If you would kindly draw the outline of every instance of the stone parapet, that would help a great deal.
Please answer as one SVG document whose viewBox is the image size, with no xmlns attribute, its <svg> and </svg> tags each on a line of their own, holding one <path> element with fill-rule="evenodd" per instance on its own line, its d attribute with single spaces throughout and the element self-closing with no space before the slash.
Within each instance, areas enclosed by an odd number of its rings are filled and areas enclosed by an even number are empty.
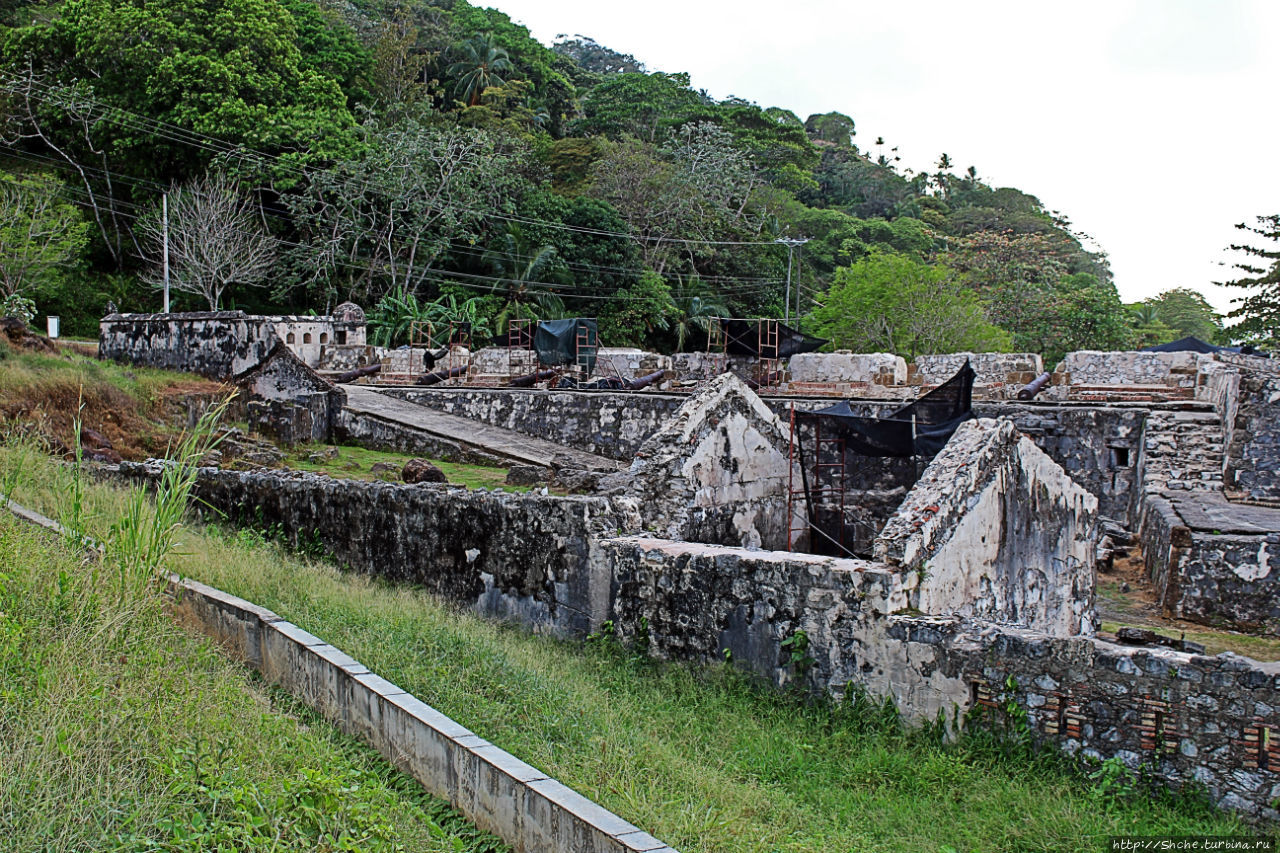
<svg viewBox="0 0 1280 853">
<path fill-rule="evenodd" d="M 791 381 L 801 383 L 852 383 L 882 386 L 896 386 L 905 384 L 907 380 L 907 364 L 903 358 L 889 353 L 858 353 L 842 350 L 831 353 L 804 353 L 791 356 L 789 364 Z"/>
</svg>

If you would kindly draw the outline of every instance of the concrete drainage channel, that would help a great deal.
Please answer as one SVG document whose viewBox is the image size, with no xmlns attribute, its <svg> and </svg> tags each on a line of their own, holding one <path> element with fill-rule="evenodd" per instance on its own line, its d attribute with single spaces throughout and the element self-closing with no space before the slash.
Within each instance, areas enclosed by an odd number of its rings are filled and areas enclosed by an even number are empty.
<svg viewBox="0 0 1280 853">
<path fill-rule="evenodd" d="M 353 658 L 269 610 L 206 585 L 171 574 L 168 581 L 176 618 L 197 628 L 255 669 L 268 681 L 294 695 L 345 732 L 363 740 L 412 776 L 430 793 L 448 801 L 480 829 L 494 833 L 519 853 L 677 853 L 669 846 L 494 745 L 368 669 Z M 58 522 L 1 499 L 18 518 L 64 534 Z"/>
</svg>

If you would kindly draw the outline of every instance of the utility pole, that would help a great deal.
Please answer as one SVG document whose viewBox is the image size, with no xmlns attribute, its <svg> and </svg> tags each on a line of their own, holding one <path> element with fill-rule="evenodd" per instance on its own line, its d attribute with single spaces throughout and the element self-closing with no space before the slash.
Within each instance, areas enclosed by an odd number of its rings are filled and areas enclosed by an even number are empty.
<svg viewBox="0 0 1280 853">
<path fill-rule="evenodd" d="M 162 195 L 162 225 L 163 259 L 162 263 L 163 293 L 163 313 L 170 313 L 170 290 L 169 257 L 167 192 Z"/>
<path fill-rule="evenodd" d="M 794 238 L 779 238 L 775 242 L 786 245 L 788 249 L 788 261 L 785 298 L 784 303 L 784 322 L 789 324 L 789 320 L 791 297 L 791 283 L 793 256 L 795 247 L 807 243 L 808 239 Z"/>
</svg>

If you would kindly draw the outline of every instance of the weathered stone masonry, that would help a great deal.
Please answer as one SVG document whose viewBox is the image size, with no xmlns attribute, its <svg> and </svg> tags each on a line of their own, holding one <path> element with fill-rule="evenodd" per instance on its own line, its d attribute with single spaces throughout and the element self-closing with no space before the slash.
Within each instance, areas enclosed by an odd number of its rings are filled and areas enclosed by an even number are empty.
<svg viewBox="0 0 1280 853">
<path fill-rule="evenodd" d="M 519 390 L 513 389 L 383 389 L 386 393 L 418 404 L 625 461 L 631 461 L 646 439 L 667 423 L 688 397 L 670 394 Z M 1099 514 L 1123 522 L 1128 521 L 1141 431 L 1151 406 L 989 403 L 978 402 L 973 408 L 977 417 L 1007 417 L 1100 501 Z M 868 416 L 881 416 L 901 406 L 902 402 L 855 402 L 855 407 Z M 787 424 L 792 401 L 765 397 L 764 402 Z M 794 400 L 798 409 L 830 406 L 830 400 Z"/>
<path fill-rule="evenodd" d="M 293 543 L 317 542 L 340 563 L 380 577 L 417 584 L 449 600 L 469 604 L 485 615 L 514 619 L 537 629 L 580 635 L 607 618 L 611 584 L 595 556 L 596 538 L 634 528 L 635 519 L 626 520 L 601 498 L 521 495 L 428 484 L 414 485 L 337 480 L 321 475 L 259 471 L 241 472 L 201 469 L 193 497 L 203 505 L 237 523 L 278 526 Z M 122 463 L 118 471 L 127 479 L 151 481 L 159 474 L 156 464 Z"/>
</svg>

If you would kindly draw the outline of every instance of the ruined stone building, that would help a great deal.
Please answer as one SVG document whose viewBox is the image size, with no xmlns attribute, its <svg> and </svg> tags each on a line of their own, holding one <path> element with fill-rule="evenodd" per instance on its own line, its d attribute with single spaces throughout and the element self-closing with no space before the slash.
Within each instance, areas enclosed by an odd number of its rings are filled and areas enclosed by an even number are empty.
<svg viewBox="0 0 1280 853">
<path fill-rule="evenodd" d="M 1017 390 L 1043 371 L 1038 355 L 960 354 L 904 361 L 893 355 L 840 353 L 794 355 L 784 381 L 760 391 L 706 354 L 621 354 L 620 373 L 666 369 L 665 381 L 644 391 L 517 388 L 480 382 L 516 362 L 510 352 L 469 352 L 466 370 L 454 384 L 333 384 L 334 373 L 279 337 L 307 332 L 292 321 L 222 315 L 110 316 L 103 321 L 101 355 L 237 379 L 257 397 L 261 428 L 289 439 L 317 437 L 518 466 L 570 493 L 475 491 L 456 486 L 353 482 L 278 470 L 204 470 L 199 497 L 234 518 L 278 524 L 294 535 L 318 531 L 335 559 L 353 568 L 419 584 L 488 615 L 520 621 L 537 631 L 580 636 L 611 620 L 623 640 L 645 634 L 651 654 L 668 659 L 733 662 L 778 685 L 795 682 L 837 694 L 853 689 L 892 699 L 907 719 L 963 726 L 968 715 L 1021 706 L 1032 734 L 1067 751 L 1143 767 L 1174 784 L 1202 783 L 1220 805 L 1280 820 L 1280 664 L 1167 647 L 1132 645 L 1099 636 L 1095 607 L 1096 563 L 1115 540 L 1136 540 L 1167 616 L 1280 636 L 1280 366 L 1251 356 L 1172 353 L 1072 353 L 1054 370 L 1046 391 L 1033 401 L 1015 400 Z M 818 470 L 796 457 L 792 410 L 813 411 L 844 397 L 853 413 L 880 418 L 954 375 L 967 361 L 975 371 L 973 414 L 931 459 L 867 458 L 843 473 L 837 503 L 850 557 L 816 553 L 796 483 Z M 153 477 L 154 466 L 125 464 L 124 476 Z M 390 354 L 365 352 L 364 360 L 390 362 Z M 803 660 L 791 653 L 802 635 Z"/>
</svg>

